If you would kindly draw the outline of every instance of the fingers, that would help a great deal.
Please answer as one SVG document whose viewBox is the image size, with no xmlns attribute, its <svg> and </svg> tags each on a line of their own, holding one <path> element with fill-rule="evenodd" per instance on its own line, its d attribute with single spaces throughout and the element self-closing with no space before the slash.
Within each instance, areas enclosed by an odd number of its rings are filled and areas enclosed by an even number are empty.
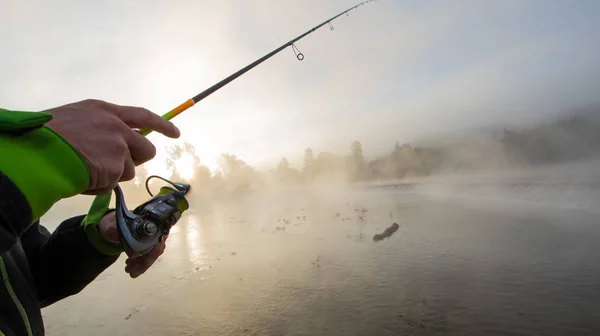
<svg viewBox="0 0 600 336">
<path fill-rule="evenodd" d="M 108 192 L 114 188 L 118 182 L 130 180 L 135 177 L 135 167 L 153 158 L 157 154 L 154 146 L 140 134 L 133 129 L 138 128 L 146 128 L 156 131 L 173 138 L 181 136 L 179 130 L 170 122 L 143 108 L 116 105 L 100 100 L 89 99 L 47 110 L 54 118 L 46 125 L 59 135 L 79 153 L 87 165 L 89 173 L 89 183 L 84 193 L 95 195 Z"/>
<path fill-rule="evenodd" d="M 129 148 L 131 158 L 135 166 L 140 165 L 150 160 L 155 157 L 156 153 L 156 149 L 154 145 L 145 137 L 139 133 L 134 131 L 126 132 L 126 141 Z"/>
<path fill-rule="evenodd" d="M 147 128 L 161 133 L 172 138 L 177 138 L 181 135 L 179 129 L 171 122 L 162 118 L 158 115 L 146 109 L 137 107 L 119 106 L 120 105 L 109 104 L 113 105 L 109 108 L 124 122 L 130 127 L 140 129 Z"/>
<path fill-rule="evenodd" d="M 106 240 L 113 243 L 119 243 L 119 235 L 116 222 L 116 215 L 114 211 L 112 211 L 107 214 L 103 216 L 99 223 L 99 231 L 102 237 Z"/>
<path fill-rule="evenodd" d="M 119 180 L 119 182 L 132 180 L 135 176 L 135 174 L 136 174 L 134 161 L 130 157 L 126 157 L 124 161 L 124 165 L 123 172 Z"/>
<path fill-rule="evenodd" d="M 135 177 L 135 165 L 133 161 L 131 152 L 129 148 L 129 144 L 127 140 L 125 135 L 125 139 L 123 139 L 123 148 L 120 153 L 123 155 L 122 160 L 122 170 L 118 180 L 118 182 L 125 181 L 129 181 Z M 131 131 L 127 129 L 124 131 L 126 135 Z"/>
<path fill-rule="evenodd" d="M 136 278 L 145 273 L 156 261 L 159 257 L 163 254 L 166 247 L 166 242 L 157 244 L 151 251 L 140 257 L 133 259 L 127 259 L 126 264 L 125 271 L 130 274 L 131 278 Z"/>
<path fill-rule="evenodd" d="M 135 259 L 127 259 L 126 262 L 125 272 L 129 274 L 131 278 L 137 278 L 147 270 L 147 268 L 144 268 L 142 262 L 140 261 L 144 258 L 143 257 L 139 257 Z"/>
</svg>

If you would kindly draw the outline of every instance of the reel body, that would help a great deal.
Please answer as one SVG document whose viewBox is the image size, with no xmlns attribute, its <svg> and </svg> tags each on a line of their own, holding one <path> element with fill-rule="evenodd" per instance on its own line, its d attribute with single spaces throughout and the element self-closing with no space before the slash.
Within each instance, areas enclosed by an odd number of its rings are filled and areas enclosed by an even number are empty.
<svg viewBox="0 0 600 336">
<path fill-rule="evenodd" d="M 157 176 L 150 176 L 146 181 L 146 188 L 152 198 L 131 211 L 127 208 L 121 188 L 118 186 L 114 189 L 116 196 L 116 218 L 120 241 L 127 255 L 132 258 L 135 258 L 143 255 L 149 251 L 157 244 L 163 241 L 169 233 L 171 227 L 177 223 L 184 211 L 190 207 L 185 197 L 192 187 L 188 184 L 176 183 Z M 175 188 L 167 187 L 162 187 L 157 195 L 152 195 L 148 187 L 148 182 L 153 178 L 158 178 L 164 180 Z"/>
</svg>

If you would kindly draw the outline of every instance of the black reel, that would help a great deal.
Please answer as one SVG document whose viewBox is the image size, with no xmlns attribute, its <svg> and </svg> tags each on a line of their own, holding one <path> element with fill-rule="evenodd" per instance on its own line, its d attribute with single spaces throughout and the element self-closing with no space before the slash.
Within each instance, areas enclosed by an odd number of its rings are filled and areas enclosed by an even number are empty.
<svg viewBox="0 0 600 336">
<path fill-rule="evenodd" d="M 147 178 L 145 183 L 146 189 L 152 198 L 146 202 L 140 205 L 131 212 L 127 208 L 121 188 L 118 186 L 114 189 L 116 196 L 116 216 L 117 226 L 121 243 L 124 248 L 127 255 L 132 258 L 138 257 L 143 255 L 149 251 L 169 234 L 170 228 L 177 223 L 183 212 L 190 207 L 185 197 L 192 187 L 188 184 L 176 183 L 154 175 Z M 148 183 L 152 178 L 158 178 L 170 184 L 173 188 L 166 186 L 162 187 L 157 195 L 153 195 L 149 188 Z"/>
</svg>

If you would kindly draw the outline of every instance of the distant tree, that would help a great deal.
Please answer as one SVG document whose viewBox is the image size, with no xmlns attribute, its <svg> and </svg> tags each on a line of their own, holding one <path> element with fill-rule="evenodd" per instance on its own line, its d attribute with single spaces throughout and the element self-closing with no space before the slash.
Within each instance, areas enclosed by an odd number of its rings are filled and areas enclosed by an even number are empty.
<svg viewBox="0 0 600 336">
<path fill-rule="evenodd" d="M 356 163 L 364 164 L 364 160 L 363 151 L 362 145 L 360 141 L 354 141 L 351 145 L 352 155 L 354 158 Z"/>
<path fill-rule="evenodd" d="M 195 166 L 194 172 L 194 176 L 191 182 L 200 186 L 204 186 L 210 184 L 210 179 L 211 181 L 212 175 L 211 171 L 207 166 L 199 164 Z"/>
<path fill-rule="evenodd" d="M 181 158 L 183 156 L 184 152 L 184 146 L 183 146 L 179 144 L 175 144 L 177 145 L 170 146 L 166 148 L 166 153 L 167 151 L 168 156 L 165 162 L 168 170 L 172 172 L 175 170 L 175 162 Z"/>
<path fill-rule="evenodd" d="M 311 148 L 307 148 L 304 152 L 304 167 L 302 171 L 302 173 L 303 179 L 305 183 L 311 181 L 315 174 L 315 160 L 314 156 L 313 151 Z"/>
<path fill-rule="evenodd" d="M 236 155 L 228 153 L 223 153 L 220 158 L 218 163 L 223 177 L 227 179 L 229 177 L 240 174 L 242 170 L 247 164 L 242 160 L 238 159 Z"/>
<path fill-rule="evenodd" d="M 274 175 L 275 180 L 282 185 L 294 185 L 298 184 L 301 180 L 301 176 L 300 172 L 295 169 L 291 168 L 288 160 L 284 157 L 283 157 L 275 170 L 271 171 Z"/>
<path fill-rule="evenodd" d="M 360 141 L 354 141 L 351 145 L 351 156 L 348 163 L 349 172 L 349 176 L 352 181 L 356 181 L 360 180 L 364 178 L 365 166 L 365 162 L 364 158 L 362 145 Z"/>
<path fill-rule="evenodd" d="M 235 155 L 227 153 L 224 153 L 219 160 L 219 164 L 223 178 L 225 188 L 227 189 L 231 196 L 241 196 L 251 191 L 256 186 L 261 184 L 262 180 L 259 173 L 252 167 L 248 165 L 242 160 Z"/>
<path fill-rule="evenodd" d="M 192 158 L 191 167 L 185 167 L 192 169 L 193 174 L 192 179 L 195 179 L 197 173 L 203 174 L 205 166 L 202 166 L 200 159 L 196 152 L 196 148 L 191 144 L 186 142 L 182 144 L 176 144 L 165 148 L 168 156 L 165 162 L 167 168 L 171 174 L 170 177 L 177 180 L 182 179 L 178 171 L 177 162 L 179 160 L 184 156 L 188 156 Z M 164 176 L 168 178 L 169 176 Z"/>
<path fill-rule="evenodd" d="M 278 166 L 278 169 L 283 170 L 288 170 L 289 168 L 289 164 L 288 160 L 284 157 L 283 157 L 280 162 Z"/>
<path fill-rule="evenodd" d="M 425 170 L 421 159 L 417 153 L 410 144 L 402 144 L 400 147 L 397 142 L 391 157 L 391 167 L 392 165 L 391 177 L 398 178 L 402 178 L 408 175 L 423 175 Z"/>
<path fill-rule="evenodd" d="M 346 164 L 344 158 L 329 152 L 320 152 L 315 159 L 311 179 L 317 183 L 333 183 L 344 182 L 346 178 Z"/>
<path fill-rule="evenodd" d="M 315 161 L 313 152 L 311 148 L 306 148 L 305 152 L 304 153 L 304 169 L 306 170 L 311 169 L 314 165 L 314 161 Z"/>
<path fill-rule="evenodd" d="M 335 155 L 331 153 L 326 152 L 322 152 L 317 155 L 316 164 L 317 174 L 325 176 L 335 172 L 336 168 L 338 168 L 336 163 L 337 159 Z"/>
</svg>

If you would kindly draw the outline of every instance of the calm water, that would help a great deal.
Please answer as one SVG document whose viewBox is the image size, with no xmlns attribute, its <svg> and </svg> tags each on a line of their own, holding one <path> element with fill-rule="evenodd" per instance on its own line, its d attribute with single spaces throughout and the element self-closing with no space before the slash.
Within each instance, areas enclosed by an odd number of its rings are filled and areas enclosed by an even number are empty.
<svg viewBox="0 0 600 336">
<path fill-rule="evenodd" d="M 123 258 L 81 293 L 44 310 L 48 335 L 421 335 L 600 335 L 600 229 L 598 211 L 599 193 L 589 188 L 568 194 L 558 187 L 535 192 L 505 188 L 503 195 L 492 188 L 495 199 L 487 198 L 485 189 L 460 195 L 455 189 L 447 188 L 417 194 L 412 186 L 401 188 L 288 192 L 248 199 L 234 204 L 209 205 L 193 204 L 194 209 L 172 231 L 165 256 L 147 273 L 137 280 L 129 279 L 123 271 Z M 401 227 L 392 237 L 380 242 L 373 242 L 371 237 L 396 221 Z M 543 203 L 529 197 L 535 193 L 548 196 Z"/>
</svg>

